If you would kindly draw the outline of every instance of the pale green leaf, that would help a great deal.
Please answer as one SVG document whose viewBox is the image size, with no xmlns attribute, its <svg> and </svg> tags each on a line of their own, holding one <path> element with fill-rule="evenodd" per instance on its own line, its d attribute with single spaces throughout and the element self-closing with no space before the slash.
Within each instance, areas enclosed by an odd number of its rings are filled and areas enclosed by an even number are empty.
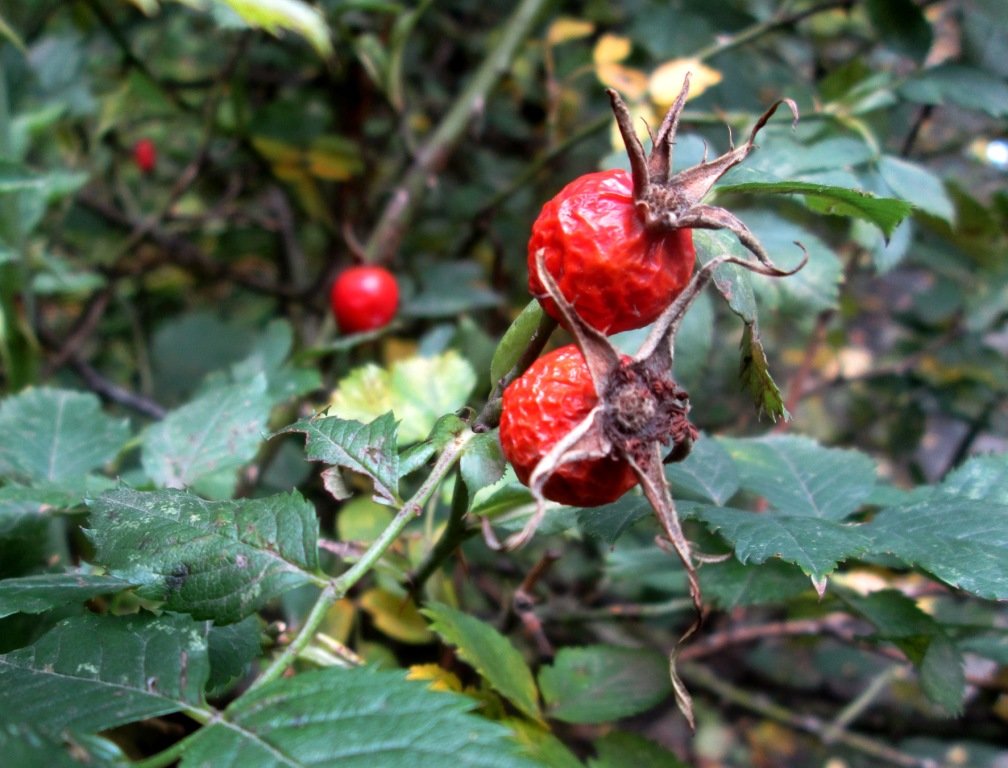
<svg viewBox="0 0 1008 768">
<path fill-rule="evenodd" d="M 548 717 L 573 723 L 604 723 L 645 712 L 666 699 L 672 691 L 667 657 L 657 651 L 599 645 L 584 647 L 561 648 L 552 664 L 541 669 L 538 678 Z"/>
<path fill-rule="evenodd" d="M 895 195 L 908 202 L 926 213 L 954 224 L 956 213 L 954 204 L 946 191 L 941 178 L 924 167 L 890 155 L 885 155 L 879 160 L 878 167 L 879 174 Z"/>
<path fill-rule="evenodd" d="M 455 646 L 459 657 L 471 666 L 490 683 L 493 688 L 510 701 L 523 713 L 534 719 L 540 718 L 537 690 L 532 674 L 518 650 L 494 628 L 475 617 L 461 612 L 443 604 L 432 604 L 420 611 L 431 620 L 431 629 L 439 635 L 446 644 Z"/>
<path fill-rule="evenodd" d="M 965 674 L 962 655 L 951 641 L 943 635 L 935 635 L 931 639 L 920 666 L 920 679 L 922 688 L 930 700 L 939 705 L 949 716 L 954 716 L 962 712 L 966 686 Z"/>
<path fill-rule="evenodd" d="M 102 413 L 100 401 L 92 394 L 43 387 L 30 389 L 0 402 L 0 475 L 32 482 L 46 481 L 64 484 L 81 484 L 84 476 L 115 458 L 130 435 L 126 420 L 111 418 Z"/>
<path fill-rule="evenodd" d="M 250 26 L 262 29 L 272 34 L 276 35 L 285 30 L 293 32 L 307 40 L 321 57 L 329 58 L 333 53 L 330 31 L 321 12 L 301 0 L 212 0 L 217 4 L 225 6 L 231 10 Z"/>
<path fill-rule="evenodd" d="M 869 457 L 856 451 L 827 448 L 804 436 L 786 435 L 772 435 L 754 439 L 719 439 L 735 462 L 743 489 L 763 497 L 778 511 L 791 516 L 808 516 L 840 521 L 858 509 L 870 494 L 875 484 L 875 465 Z"/>
<path fill-rule="evenodd" d="M 375 419 L 391 410 L 399 422 L 398 441 L 404 445 L 425 439 L 439 419 L 465 405 L 476 384 L 476 376 L 470 364 L 456 351 L 451 350 L 431 357 L 415 357 L 395 362 L 387 370 L 371 364 L 356 369 L 340 382 L 332 397 L 328 412 L 332 416 L 365 422 Z"/>
<path fill-rule="evenodd" d="M 180 615 L 103 616 L 86 614 L 62 621 L 31 646 L 0 656 L 0 723 L 28 723 L 56 730 L 66 729 L 92 732 L 173 712 L 201 703 L 203 687 L 208 676 L 206 625 Z"/>
<path fill-rule="evenodd" d="M 498 432 L 494 431 L 477 434 L 468 444 L 460 460 L 460 470 L 471 500 L 480 489 L 494 484 L 503 477 L 507 464 L 501 448 Z"/>
<path fill-rule="evenodd" d="M 966 462 L 947 476 L 939 488 L 943 493 L 978 500 L 985 500 L 1000 505 L 1008 505 L 1008 453 L 973 456 Z"/>
<path fill-rule="evenodd" d="M 383 671 L 373 667 L 311 671 L 271 682 L 238 698 L 225 712 L 222 721 L 202 727 L 183 754 L 182 768 L 211 765 L 217 768 L 274 768 L 278 766 L 312 766 L 318 768 L 416 768 L 420 766 L 457 766 L 461 768 L 533 768 L 534 764 L 519 754 L 517 745 L 506 728 L 469 713 L 477 705 L 473 699 L 453 693 L 431 691 L 423 682 L 405 680 L 402 671 Z"/>
<path fill-rule="evenodd" d="M 955 64 L 944 64 L 936 67 L 924 69 L 908 79 L 899 89 L 899 93 L 905 98 L 918 103 L 938 106 L 949 105 L 985 112 L 994 118 L 1008 116 L 1008 82 L 982 70 Z"/>
<path fill-rule="evenodd" d="M 104 494 L 91 502 L 91 528 L 87 531 L 96 548 L 96 561 L 109 567 L 113 573 L 141 585 L 137 592 L 145 597 L 164 601 L 165 608 L 224 623 L 241 620 L 287 590 L 316 580 L 318 524 L 314 508 L 297 493 L 234 501 L 209 501 L 182 491 L 141 492 L 123 489 Z"/>
<path fill-rule="evenodd" d="M 163 420 L 149 427 L 144 433 L 142 447 L 142 464 L 149 477 L 159 486 L 169 488 L 192 488 L 212 498 L 229 498 L 237 485 L 237 471 L 254 458 L 264 439 L 270 408 L 266 377 L 260 374 L 249 382 L 211 388 L 189 403 L 173 411 Z"/>
</svg>

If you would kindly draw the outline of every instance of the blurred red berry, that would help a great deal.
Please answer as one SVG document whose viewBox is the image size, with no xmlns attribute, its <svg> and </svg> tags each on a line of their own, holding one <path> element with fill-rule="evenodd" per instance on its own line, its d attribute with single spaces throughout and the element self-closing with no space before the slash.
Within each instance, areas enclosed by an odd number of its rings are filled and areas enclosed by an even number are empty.
<svg viewBox="0 0 1008 768">
<path fill-rule="evenodd" d="M 386 269 L 378 266 L 358 266 L 345 270 L 334 282 L 330 295 L 331 308 L 341 331 L 345 333 L 354 333 L 378 329 L 388 324 L 396 314 L 399 297 L 398 283 L 394 275 Z"/>
<path fill-rule="evenodd" d="M 140 171 L 146 174 L 153 171 L 156 165 L 157 159 L 157 152 L 156 147 L 153 141 L 145 138 L 137 141 L 133 149 L 133 158 L 136 165 Z"/>
</svg>

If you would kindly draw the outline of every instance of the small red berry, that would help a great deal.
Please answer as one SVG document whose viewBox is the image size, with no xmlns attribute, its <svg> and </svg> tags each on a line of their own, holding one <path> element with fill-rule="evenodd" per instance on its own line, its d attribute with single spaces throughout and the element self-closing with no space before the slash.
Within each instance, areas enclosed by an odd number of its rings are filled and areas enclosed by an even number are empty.
<svg viewBox="0 0 1008 768">
<path fill-rule="evenodd" d="M 648 229 L 636 206 L 631 175 L 618 169 L 586 174 L 574 180 L 543 206 L 533 226 L 528 248 L 529 290 L 539 299 L 547 313 L 556 319 L 562 320 L 554 302 L 547 295 L 536 266 L 536 253 L 543 248 L 546 268 L 557 283 L 561 292 L 587 324 L 606 334 L 643 327 L 655 320 L 688 283 L 694 267 L 695 255 L 691 229 Z"/>
<path fill-rule="evenodd" d="M 133 158 L 136 165 L 142 173 L 149 173 L 153 171 L 156 165 L 157 159 L 157 153 L 156 146 L 152 140 L 145 138 L 137 141 L 133 149 Z"/>
<path fill-rule="evenodd" d="M 330 295 L 330 305 L 342 333 L 354 333 L 378 329 L 388 324 L 396 314 L 399 297 L 398 283 L 394 275 L 385 268 L 365 265 L 350 268 L 339 275 L 332 287 Z"/>
<path fill-rule="evenodd" d="M 540 357 L 517 379 L 505 389 L 500 424 L 500 439 L 504 454 L 513 466 L 520 481 L 527 484 L 535 467 L 554 445 L 587 416 L 599 399 L 582 353 L 572 343 Z M 546 498 L 572 506 L 598 506 L 615 501 L 639 481 L 627 461 L 611 456 L 602 458 L 581 459 L 561 464 L 550 475 L 542 491 Z"/>
</svg>

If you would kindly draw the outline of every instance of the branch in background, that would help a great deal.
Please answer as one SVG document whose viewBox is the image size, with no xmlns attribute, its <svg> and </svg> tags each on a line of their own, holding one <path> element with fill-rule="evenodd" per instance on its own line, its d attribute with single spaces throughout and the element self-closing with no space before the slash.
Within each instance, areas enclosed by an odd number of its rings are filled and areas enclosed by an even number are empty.
<svg viewBox="0 0 1008 768">
<path fill-rule="evenodd" d="M 404 177 L 402 183 L 393 190 L 379 219 L 364 247 L 365 262 L 374 263 L 388 263 L 395 256 L 406 230 L 421 201 L 430 177 L 440 171 L 459 144 L 473 116 L 482 111 L 490 92 L 510 67 L 521 45 L 530 33 L 541 12 L 547 4 L 547 0 L 523 0 L 501 29 L 497 44 L 489 53 L 433 133 L 418 151 L 416 158 Z"/>
</svg>

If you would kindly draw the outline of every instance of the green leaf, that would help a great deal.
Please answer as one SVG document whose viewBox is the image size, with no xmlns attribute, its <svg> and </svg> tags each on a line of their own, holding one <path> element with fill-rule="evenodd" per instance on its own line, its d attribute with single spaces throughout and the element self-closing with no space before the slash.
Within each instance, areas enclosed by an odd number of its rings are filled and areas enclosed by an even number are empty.
<svg viewBox="0 0 1008 768">
<path fill-rule="evenodd" d="M 490 368 L 490 380 L 493 385 L 503 378 L 518 362 L 523 353 L 535 336 L 544 315 L 542 308 L 538 300 L 533 299 L 526 306 L 505 332 L 494 353 Z"/>
<path fill-rule="evenodd" d="M 476 385 L 476 376 L 470 364 L 454 349 L 431 357 L 415 357 L 396 362 L 387 370 L 371 364 L 356 369 L 340 382 L 332 398 L 328 411 L 331 415 L 364 422 L 369 421 L 391 410 L 400 422 L 398 436 L 399 444 L 409 444 L 426 438 L 439 418 L 464 406 Z"/>
<path fill-rule="evenodd" d="M 900 95 L 913 102 L 937 106 L 950 105 L 983 112 L 997 118 L 1008 116 L 1008 83 L 1001 79 L 982 70 L 955 64 L 944 64 L 939 66 L 925 69 L 908 79 L 899 89 Z"/>
<path fill-rule="evenodd" d="M 223 5 L 230 9 L 250 26 L 262 29 L 274 35 L 279 35 L 281 31 L 288 30 L 306 39 L 321 57 L 328 58 L 334 54 L 329 29 L 321 12 L 301 0 L 213 0 L 213 2 Z"/>
<path fill-rule="evenodd" d="M 931 46 L 932 38 L 931 28 L 922 11 L 912 0 L 867 0 L 866 9 L 870 21 L 882 40 L 896 52 L 913 58 L 919 62 L 923 61 Z"/>
<path fill-rule="evenodd" d="M 182 768 L 210 765 L 273 768 L 278 765 L 344 768 L 415 768 L 419 765 L 449 765 L 464 768 L 532 768 L 534 764 L 518 754 L 517 744 L 504 727 L 469 713 L 477 702 L 458 694 L 432 691 L 424 683 L 405 680 L 401 671 L 382 671 L 372 667 L 312 671 L 269 683 L 238 698 L 225 712 L 222 722 L 205 725 L 192 739 L 182 758 Z"/>
<path fill-rule="evenodd" d="M 97 736 L 74 734 L 41 728 L 29 723 L 0 725 L 0 752 L 4 757 L 5 768 L 85 768 L 126 768 L 130 763 L 118 747 L 112 742 Z"/>
<path fill-rule="evenodd" d="M 507 464 L 502 452 L 498 432 L 494 431 L 477 434 L 468 444 L 460 460 L 460 470 L 471 500 L 480 489 L 494 484 L 503 477 Z"/>
<path fill-rule="evenodd" d="M 43 387 L 29 389 L 0 403 L 0 475 L 32 482 L 46 481 L 64 484 L 80 484 L 84 476 L 115 458 L 129 436 L 128 422 L 102 414 L 100 401 L 92 394 Z"/>
<path fill-rule="evenodd" d="M 451 260 L 442 262 L 426 261 L 417 266 L 416 273 L 420 275 L 421 285 L 420 291 L 403 304 L 400 310 L 401 317 L 430 318 L 453 318 L 463 313 L 498 306 L 503 303 L 503 297 L 487 286 L 483 267 L 476 262 Z"/>
<path fill-rule="evenodd" d="M 626 494 L 617 501 L 598 507 L 580 509 L 577 513 L 578 526 L 583 533 L 612 546 L 622 534 L 640 520 L 652 515 L 653 511 L 648 501 L 640 496 L 633 494 Z"/>
<path fill-rule="evenodd" d="M 134 584 L 116 577 L 82 573 L 55 573 L 0 580 L 0 618 L 15 613 L 41 613 L 57 606 L 83 602 L 96 596 L 114 593 L 130 588 Z"/>
<path fill-rule="evenodd" d="M 740 181 L 733 183 L 721 184 L 716 188 L 721 192 L 790 195 L 794 194 L 801 195 L 809 207 L 821 213 L 862 219 L 876 225 L 888 239 L 899 223 L 910 214 L 912 207 L 905 201 L 877 196 L 865 191 L 828 184 L 794 180 L 764 181 Z"/>
<path fill-rule="evenodd" d="M 966 684 L 962 656 L 953 643 L 943 635 L 935 635 L 931 640 L 920 666 L 920 679 L 922 688 L 930 700 L 939 705 L 950 717 L 962 713 Z"/>
<path fill-rule="evenodd" d="M 722 562 L 704 565 L 698 572 L 703 593 L 706 601 L 726 610 L 740 606 L 772 604 L 782 604 L 808 590 L 810 586 L 809 580 L 797 567 L 779 560 L 772 560 L 760 566 L 742 564 L 735 557 Z"/>
<path fill-rule="evenodd" d="M 211 626 L 207 637 L 210 671 L 206 687 L 209 696 L 218 695 L 225 692 L 228 687 L 243 677 L 248 671 L 252 663 L 261 653 L 261 619 L 257 616 L 250 616 L 240 622 L 224 626 Z"/>
<path fill-rule="evenodd" d="M 541 768 L 583 768 L 583 764 L 574 755 L 564 743 L 542 725 L 524 718 L 513 717 L 503 720 L 504 724 L 511 728 L 524 753 L 530 757 Z"/>
<path fill-rule="evenodd" d="M 285 363 L 293 345 L 293 331 L 289 323 L 283 320 L 274 320 L 267 326 L 262 335 L 254 340 L 251 350 L 247 357 L 231 366 L 231 376 L 235 383 L 242 383 L 253 379 L 260 374 L 266 376 L 270 404 L 278 403 L 303 395 L 321 387 L 321 375 L 317 369 L 294 367 Z"/>
<path fill-rule="evenodd" d="M 43 564 L 49 547 L 47 536 L 54 510 L 74 506 L 80 503 L 78 492 L 70 493 L 60 488 L 7 485 L 0 488 L 0 577 L 19 575 Z"/>
<path fill-rule="evenodd" d="M 963 497 L 976 500 L 984 500 L 1001 505 L 1008 505 L 1008 453 L 991 455 L 975 456 L 947 476 L 940 487 L 941 492 L 950 495 Z"/>
<path fill-rule="evenodd" d="M 689 454 L 683 461 L 669 464 L 664 470 L 675 498 L 684 498 L 702 501 L 707 501 L 720 506 L 725 504 L 736 494 L 740 487 L 739 474 L 734 461 L 722 442 L 702 434 L 694 444 Z"/>
<path fill-rule="evenodd" d="M 588 759 L 588 768 L 688 768 L 687 764 L 680 762 L 676 756 L 659 745 L 635 733 L 615 731 L 606 734 L 593 743 L 597 757 Z"/>
<path fill-rule="evenodd" d="M 796 564 L 802 572 L 819 581 L 836 569 L 837 563 L 862 553 L 871 545 L 871 539 L 859 533 L 855 527 L 826 519 L 781 514 L 774 512 L 759 513 L 728 508 L 699 505 L 690 507 L 690 512 L 732 544 L 737 558 L 743 563 L 761 564 L 773 557 Z"/>
<path fill-rule="evenodd" d="M 807 516 L 840 521 L 858 509 L 871 493 L 876 481 L 875 465 L 869 457 L 856 451 L 827 448 L 804 436 L 786 435 L 772 435 L 754 439 L 719 439 L 735 462 L 743 489 L 763 497 L 776 509 L 788 515 Z"/>
<path fill-rule="evenodd" d="M 69 729 L 94 732 L 200 705 L 207 674 L 206 625 L 180 615 L 103 616 L 86 614 L 62 621 L 32 645 L 0 657 L 0 722 L 28 723 L 55 730 Z"/>
<path fill-rule="evenodd" d="M 22 39 L 6 20 L 2 14 L 0 14 L 0 37 L 5 38 L 20 51 L 23 55 L 27 55 L 27 49 Z"/>
<path fill-rule="evenodd" d="M 237 470 L 254 458 L 264 438 L 270 409 L 265 375 L 258 375 L 250 382 L 211 388 L 189 403 L 168 414 L 165 419 L 149 427 L 144 433 L 142 447 L 142 464 L 149 477 L 161 488 L 193 488 L 198 492 L 212 498 L 227 498 L 233 495 L 237 482 Z"/>
<path fill-rule="evenodd" d="M 43 204 L 53 203 L 72 195 L 88 181 L 87 174 L 58 171 L 39 173 L 7 160 L 0 159 L 0 195 L 13 194 L 26 192 L 38 195 Z"/>
<path fill-rule="evenodd" d="M 954 225 L 956 213 L 954 204 L 945 189 L 941 178 L 925 168 L 894 156 L 884 155 L 879 159 L 878 166 L 879 174 L 895 195 L 911 204 L 922 211 Z"/>
<path fill-rule="evenodd" d="M 1008 505 L 962 498 L 940 496 L 922 502 L 881 509 L 861 531 L 873 538 L 875 551 L 890 553 L 910 565 L 916 565 L 950 585 L 989 599 L 1008 599 L 1008 571 L 1005 567 L 1005 552 L 1008 547 Z"/>
<path fill-rule="evenodd" d="M 239 621 L 285 591 L 316 580 L 318 524 L 313 506 L 296 493 L 235 501 L 208 501 L 182 491 L 139 492 L 125 489 L 107 493 L 90 502 L 92 526 L 87 532 L 96 547 L 96 561 L 108 566 L 118 575 L 143 586 L 138 589 L 140 596 L 164 601 L 165 608 L 224 623 Z"/>
<path fill-rule="evenodd" d="M 552 664 L 541 669 L 538 677 L 548 717 L 573 723 L 603 723 L 638 714 L 652 708 L 668 697 L 672 692 L 667 658 L 658 652 L 642 649 L 599 645 L 586 647 L 561 649 Z"/>
<path fill-rule="evenodd" d="M 889 640 L 904 640 L 931 636 L 941 631 L 940 625 L 919 607 L 916 602 L 898 590 L 884 589 L 865 595 L 861 595 L 840 591 L 839 595 L 854 611 L 874 625 L 882 638 Z M 920 655 L 911 659 L 919 663 Z"/>
<path fill-rule="evenodd" d="M 433 604 L 420 611 L 431 620 L 431 627 L 446 644 L 456 646 L 458 656 L 488 681 L 493 688 L 510 701 L 523 713 L 534 719 L 540 719 L 540 714 L 536 687 L 532 674 L 522 656 L 506 637 L 489 625 L 474 617 L 442 604 Z"/>
<path fill-rule="evenodd" d="M 397 425 L 392 413 L 386 413 L 367 424 L 332 416 L 299 421 L 283 429 L 281 433 L 299 432 L 306 434 L 306 454 L 309 459 L 352 470 L 369 476 L 374 482 L 376 496 L 391 502 L 398 499 L 399 455 L 396 451 L 396 437 Z M 338 470 L 328 470 L 327 488 L 339 498 L 346 497 L 346 493 L 339 495 Z"/>
<path fill-rule="evenodd" d="M 740 379 L 744 388 L 749 392 L 760 415 L 767 414 L 774 422 L 780 417 L 789 421 L 790 415 L 785 406 L 782 394 L 769 372 L 769 364 L 756 327 L 746 323 L 741 342 Z"/>
<path fill-rule="evenodd" d="M 717 268 L 714 277 L 714 284 L 727 301 L 732 310 L 747 323 L 754 323 L 758 314 L 750 275 L 748 271 L 737 265 L 726 264 Z M 723 254 L 746 254 L 733 234 L 725 230 L 698 230 L 692 231 L 699 264 L 705 264 Z"/>
</svg>

